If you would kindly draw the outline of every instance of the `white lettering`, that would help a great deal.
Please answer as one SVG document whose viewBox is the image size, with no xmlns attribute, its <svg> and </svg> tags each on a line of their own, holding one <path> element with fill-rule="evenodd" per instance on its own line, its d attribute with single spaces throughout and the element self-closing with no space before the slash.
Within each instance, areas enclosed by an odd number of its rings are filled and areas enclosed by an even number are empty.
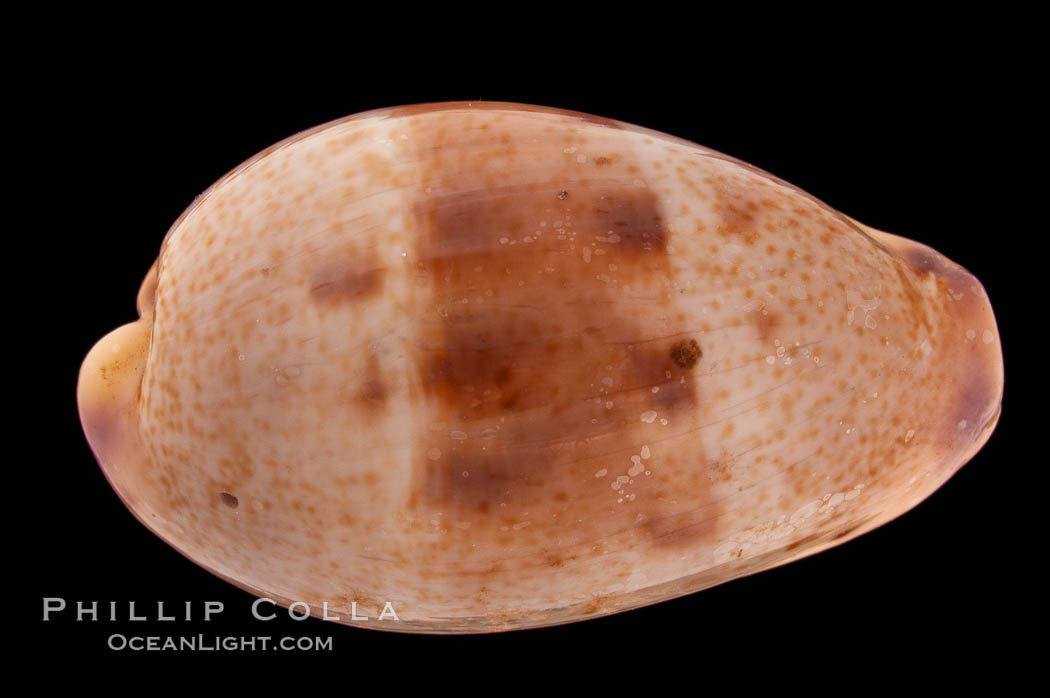
<svg viewBox="0 0 1050 698">
<path fill-rule="evenodd" d="M 224 604 L 219 601 L 205 601 L 204 620 L 209 621 L 214 613 L 215 614 L 222 613 L 224 609 Z"/>
<path fill-rule="evenodd" d="M 49 616 L 52 611 L 63 611 L 66 607 L 66 603 L 64 599 L 57 597 L 45 597 L 44 599 L 43 620 L 46 621 L 50 620 Z"/>
<path fill-rule="evenodd" d="M 97 620 L 97 610 L 98 602 L 96 601 L 90 603 L 90 609 L 85 609 L 84 602 L 78 601 L 77 604 L 77 620 L 79 621 L 83 620 L 83 616 L 90 614 L 92 622 Z"/>
<path fill-rule="evenodd" d="M 158 603 L 158 614 L 157 621 L 174 621 L 176 620 L 174 616 L 164 616 L 164 602 L 160 601 Z"/>
<path fill-rule="evenodd" d="M 291 604 L 288 609 L 290 618 L 297 620 L 303 620 L 310 616 L 310 610 L 308 605 L 304 602 L 300 601 L 296 601 Z M 300 605 L 304 610 L 302 615 L 297 615 L 295 612 L 295 608 Z"/>
<path fill-rule="evenodd" d="M 393 607 L 390 601 L 386 601 L 383 610 L 377 619 L 384 620 L 389 617 L 399 621 L 400 620 Z"/>
<path fill-rule="evenodd" d="M 259 598 L 254 601 L 252 605 L 252 614 L 257 620 L 264 621 L 272 620 L 276 617 L 275 613 L 265 617 L 259 614 L 258 608 L 260 603 L 267 602 L 274 606 L 274 601 L 268 598 Z"/>
</svg>

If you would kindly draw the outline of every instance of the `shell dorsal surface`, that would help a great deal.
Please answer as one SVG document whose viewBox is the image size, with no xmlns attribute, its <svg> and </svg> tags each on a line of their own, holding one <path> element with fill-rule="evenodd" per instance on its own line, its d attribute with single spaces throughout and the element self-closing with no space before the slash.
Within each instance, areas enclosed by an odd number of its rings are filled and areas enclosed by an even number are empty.
<svg viewBox="0 0 1050 698">
<path fill-rule="evenodd" d="M 524 105 L 455 103 L 379 110 L 335 122 L 286 140 L 239 167 L 202 195 L 172 227 L 139 295 L 140 319 L 104 337 L 85 360 L 77 393 L 86 434 L 107 477 L 139 520 L 195 562 L 254 593 L 351 622 L 352 607 L 375 618 L 390 601 L 404 631 L 473 632 L 568 622 L 671 598 L 808 555 L 872 529 L 911 508 L 941 485 L 985 443 L 998 416 L 1003 377 L 998 334 L 986 293 L 969 273 L 921 244 L 864 227 L 766 172 L 679 139 L 607 119 Z"/>
</svg>

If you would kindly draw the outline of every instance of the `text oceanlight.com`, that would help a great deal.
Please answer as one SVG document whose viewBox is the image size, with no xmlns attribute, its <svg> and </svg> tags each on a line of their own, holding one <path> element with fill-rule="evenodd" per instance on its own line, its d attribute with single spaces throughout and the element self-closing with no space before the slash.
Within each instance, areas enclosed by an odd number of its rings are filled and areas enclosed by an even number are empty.
<svg viewBox="0 0 1050 698">
<path fill-rule="evenodd" d="M 119 651 L 263 651 L 272 650 L 295 651 L 331 651 L 333 647 L 333 637 L 297 637 L 285 636 L 277 638 L 266 636 L 210 636 L 202 634 L 187 636 L 145 636 L 114 634 L 109 636 L 107 643 L 109 649 Z"/>
</svg>

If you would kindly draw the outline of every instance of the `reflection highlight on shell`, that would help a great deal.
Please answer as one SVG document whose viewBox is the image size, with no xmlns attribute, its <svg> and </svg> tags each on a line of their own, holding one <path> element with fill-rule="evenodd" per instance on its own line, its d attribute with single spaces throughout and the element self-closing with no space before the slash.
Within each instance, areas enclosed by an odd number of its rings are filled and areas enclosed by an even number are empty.
<svg viewBox="0 0 1050 698">
<path fill-rule="evenodd" d="M 77 399 L 86 436 L 111 485 L 141 522 L 196 563 L 248 591 L 353 623 L 351 609 L 375 619 L 389 600 L 401 620 L 385 629 L 430 632 L 483 632 L 577 621 L 668 599 L 810 555 L 864 533 L 907 511 L 938 488 L 986 442 L 998 418 L 1004 376 L 998 332 L 987 296 L 975 277 L 925 245 L 865 227 L 770 174 L 691 143 L 616 121 L 552 109 L 499 103 L 451 103 L 387 109 L 350 117 L 289 138 L 237 168 L 197 199 L 170 230 L 138 296 L 139 319 L 108 334 L 91 350 L 81 369 Z"/>
</svg>

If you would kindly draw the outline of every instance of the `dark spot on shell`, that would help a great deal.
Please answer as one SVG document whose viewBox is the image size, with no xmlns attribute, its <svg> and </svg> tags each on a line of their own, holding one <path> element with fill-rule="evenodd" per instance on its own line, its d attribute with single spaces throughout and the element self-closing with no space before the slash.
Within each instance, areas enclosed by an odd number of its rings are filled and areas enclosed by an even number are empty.
<svg viewBox="0 0 1050 698">
<path fill-rule="evenodd" d="M 662 216 L 654 196 L 647 190 L 633 190 L 626 188 L 621 188 L 599 196 L 593 214 L 593 228 L 602 235 L 613 233 L 619 237 L 619 243 L 627 253 L 634 254 L 653 251 L 666 252 L 667 240 L 667 232 L 663 224 Z"/>
<path fill-rule="evenodd" d="M 318 302 L 334 303 L 344 301 L 358 300 L 378 294 L 382 288 L 382 277 L 386 270 L 381 268 L 357 269 L 338 264 L 322 270 L 315 277 L 310 292 L 312 298 Z"/>
<path fill-rule="evenodd" d="M 229 493 L 225 492 L 220 492 L 220 499 L 223 504 L 232 509 L 236 509 L 239 505 L 239 501 L 237 497 Z"/>
<path fill-rule="evenodd" d="M 367 373 L 359 388 L 358 397 L 358 403 L 364 406 L 381 407 L 385 405 L 388 397 L 388 390 L 382 378 L 379 363 L 374 355 L 369 355 L 367 365 Z"/>
<path fill-rule="evenodd" d="M 792 542 L 785 546 L 785 551 L 793 551 L 815 541 L 820 539 L 821 535 L 819 534 L 812 534 L 801 539 Z"/>
<path fill-rule="evenodd" d="M 679 513 L 668 516 L 649 518 L 643 525 L 655 545 L 659 547 L 671 547 L 688 548 L 697 541 L 706 537 L 715 527 L 717 516 L 704 509 Z"/>
<path fill-rule="evenodd" d="M 751 318 L 758 335 L 758 339 L 762 341 L 769 339 L 771 333 L 774 328 L 781 324 L 781 318 L 779 314 L 768 310 L 761 310 L 753 313 Z"/>
<path fill-rule="evenodd" d="M 833 536 L 832 540 L 836 541 L 846 537 L 850 535 L 860 527 L 860 524 L 856 524 L 845 529 L 837 533 Z"/>
<path fill-rule="evenodd" d="M 678 367 L 688 369 L 694 367 L 703 354 L 696 340 L 692 339 L 684 340 L 684 339 L 672 345 L 671 352 L 671 356 L 672 360 Z"/>
<path fill-rule="evenodd" d="M 962 270 L 959 267 L 933 249 L 919 243 L 910 241 L 908 245 L 901 250 L 901 256 L 908 264 L 921 273 L 931 273 L 947 277 Z"/>
</svg>

